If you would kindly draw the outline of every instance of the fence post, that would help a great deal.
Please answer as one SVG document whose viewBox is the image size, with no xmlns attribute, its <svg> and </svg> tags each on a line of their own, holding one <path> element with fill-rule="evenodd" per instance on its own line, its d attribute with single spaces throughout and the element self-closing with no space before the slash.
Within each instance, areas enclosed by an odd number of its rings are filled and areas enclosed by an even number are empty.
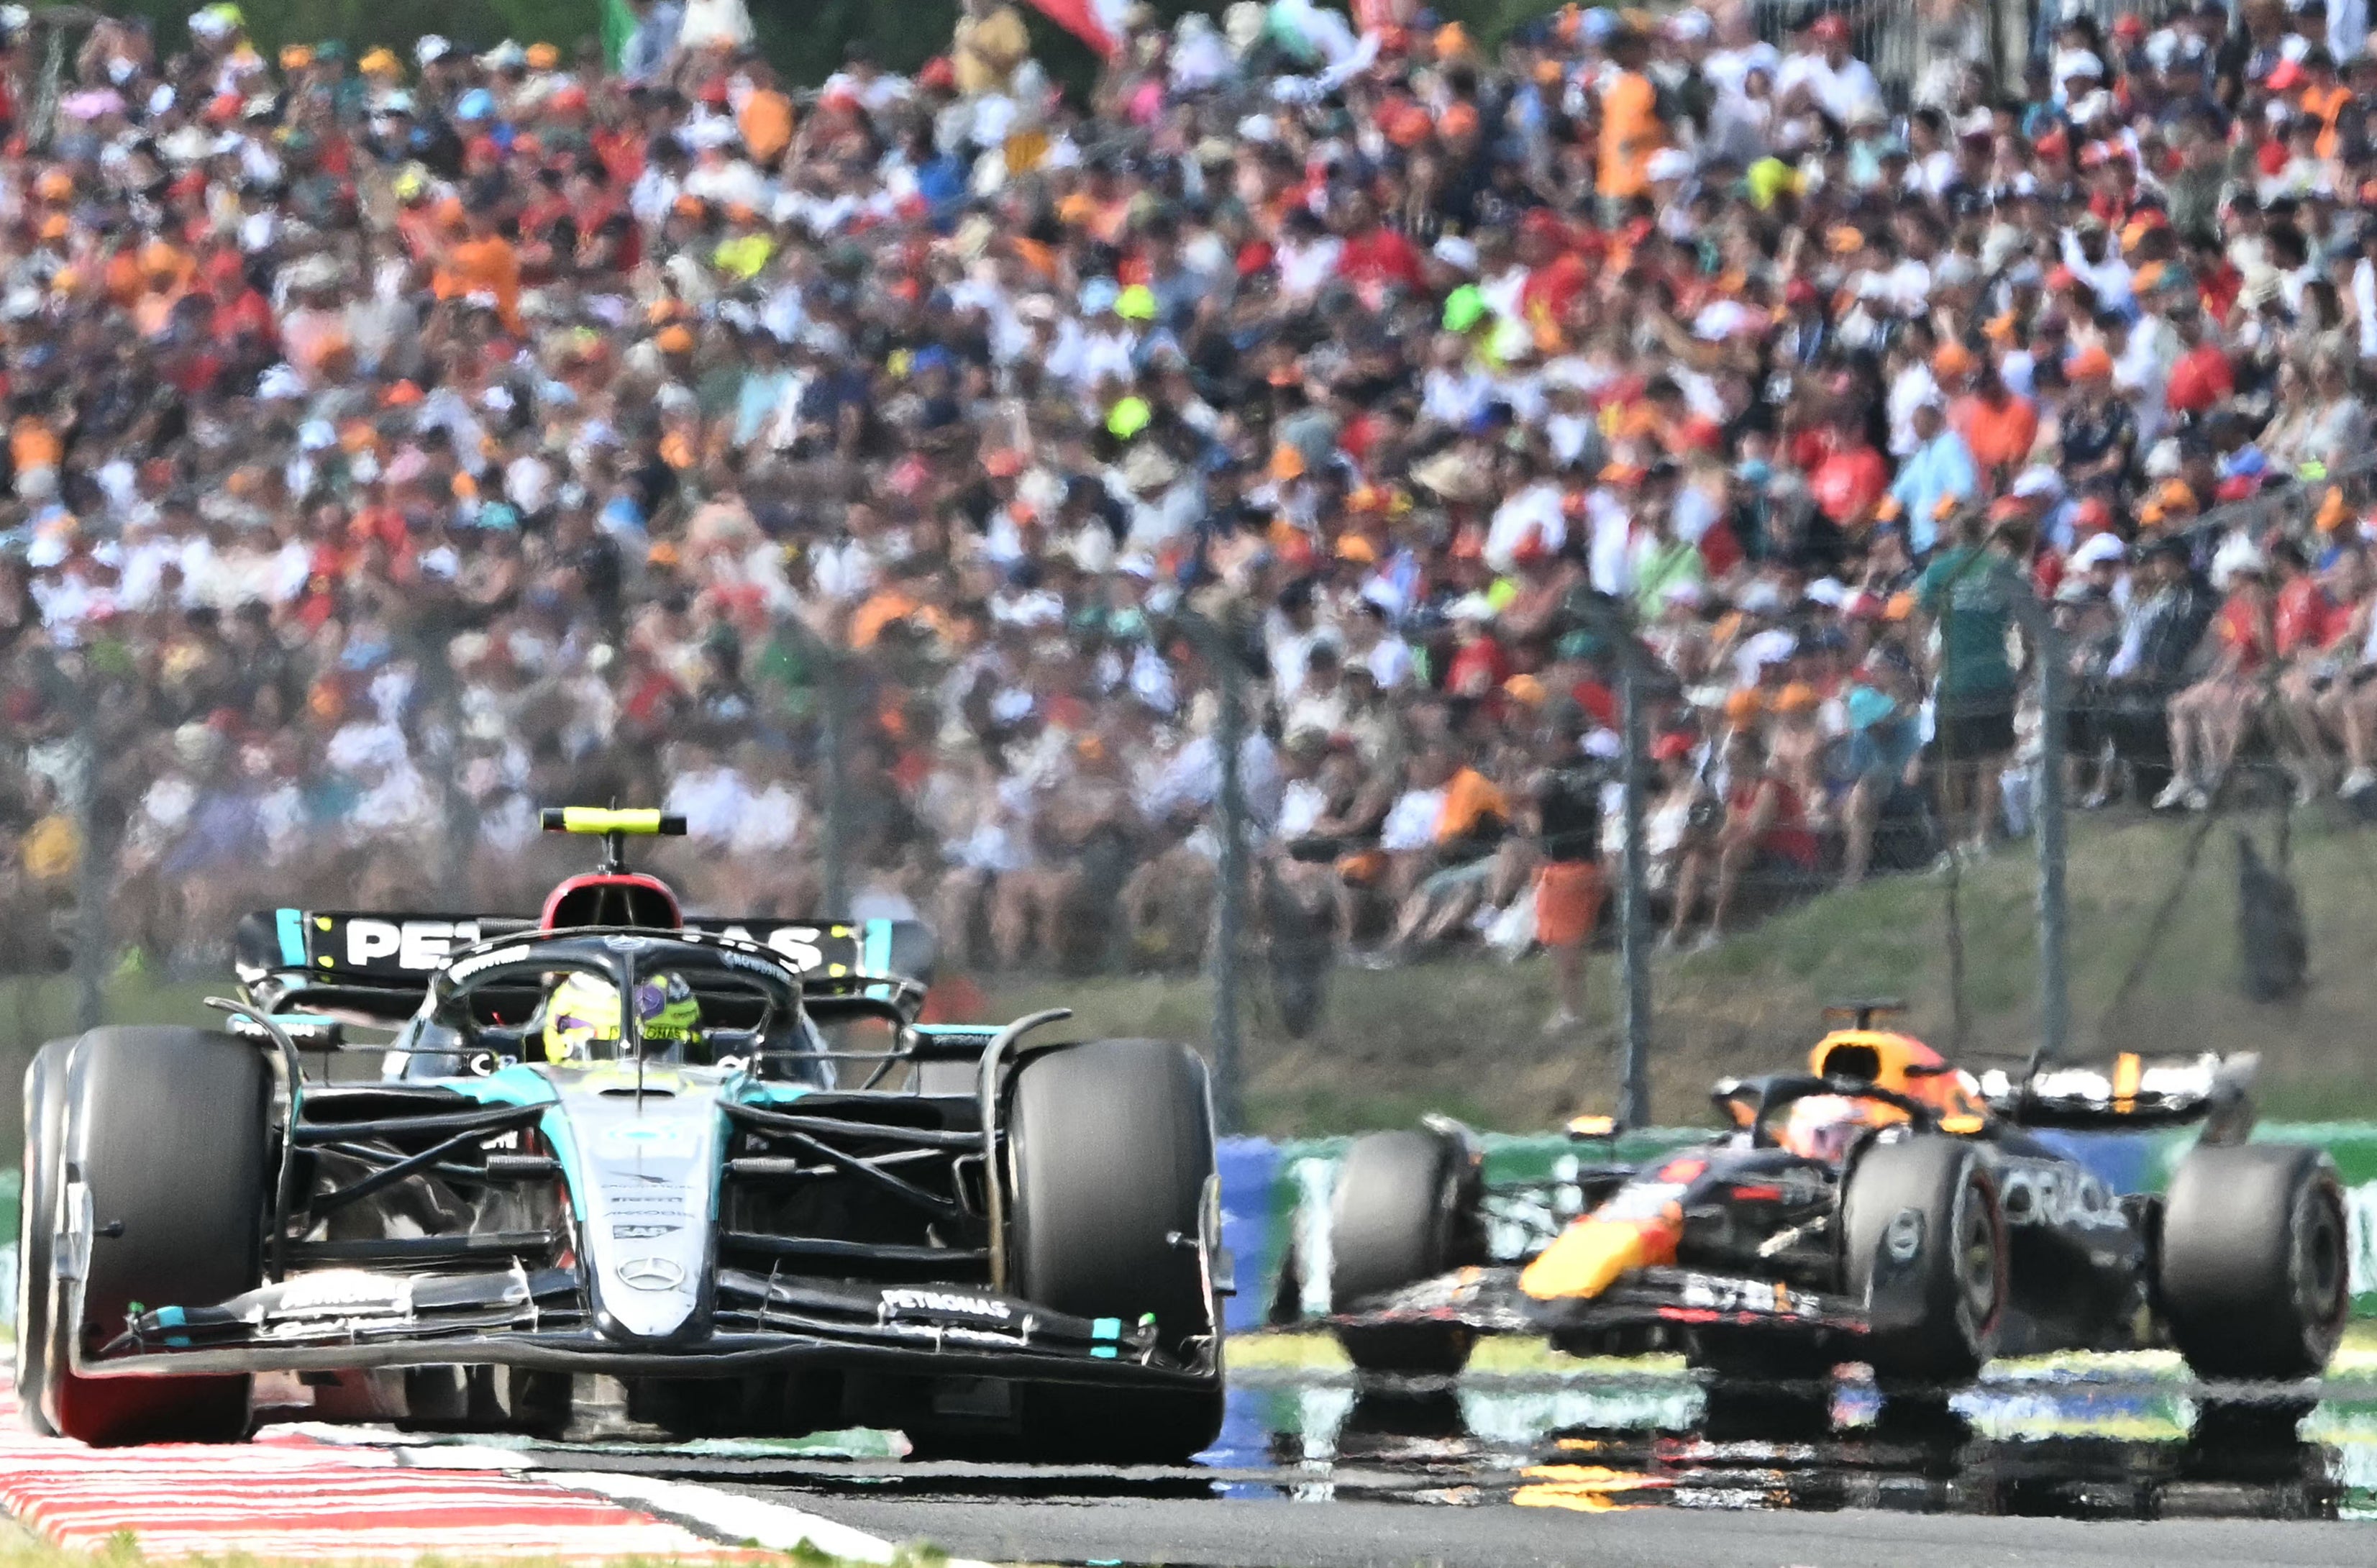
<svg viewBox="0 0 2377 1568">
<path fill-rule="evenodd" d="M 104 1013 L 103 986 L 109 966 L 106 866 L 113 856 L 113 845 L 102 844 L 103 821 L 101 805 L 101 758 L 96 719 L 102 701 L 99 676 L 84 649 L 79 683 L 85 696 L 77 723 L 78 798 L 74 803 L 78 836 L 76 940 L 71 962 L 77 983 L 76 1028 L 82 1033 L 101 1026 Z"/>
<path fill-rule="evenodd" d="M 1214 998 L 1212 1028 L 1214 1111 L 1220 1131 L 1236 1132 L 1244 1128 L 1241 1074 L 1241 1020 L 1248 870 L 1245 837 L 1246 808 L 1241 767 L 1247 727 L 1244 667 L 1224 628 L 1211 622 L 1202 622 L 1207 653 L 1217 676 L 1219 705 L 1216 728 L 1219 781 L 1215 820 L 1220 837 L 1218 901 L 1214 956 Z"/>
<path fill-rule="evenodd" d="M 423 758 L 438 781 L 444 828 L 438 893 L 448 908 L 459 910 L 474 907 L 469 870 L 479 844 L 480 815 L 464 780 L 465 729 L 460 684 L 451 664 L 448 642 L 432 625 L 420 628 L 415 642 L 416 678 L 429 720 L 423 727 Z"/>
<path fill-rule="evenodd" d="M 1621 880 L 1619 902 L 1623 1036 L 1619 1119 L 1623 1127 L 1637 1128 L 1650 1124 L 1651 1106 L 1648 1075 L 1652 1004 L 1649 967 L 1647 865 L 1643 809 L 1644 754 L 1641 659 L 1630 628 L 1620 625 L 1620 675 L 1621 765 L 1623 771 Z"/>
<path fill-rule="evenodd" d="M 847 915 L 849 906 L 846 747 L 848 741 L 843 685 L 846 663 L 841 650 L 830 643 L 820 642 L 820 719 L 825 766 L 821 856 L 822 897 L 826 916 L 838 919 Z"/>
<path fill-rule="evenodd" d="M 2049 613 L 2029 595 L 2016 596 L 2026 628 L 2037 646 L 2040 670 L 2041 741 L 2035 804 L 2040 996 L 2040 1032 L 2032 1069 L 2063 1056 L 2069 1030 L 2067 843 L 2065 752 L 2068 674 L 2064 643 Z"/>
</svg>

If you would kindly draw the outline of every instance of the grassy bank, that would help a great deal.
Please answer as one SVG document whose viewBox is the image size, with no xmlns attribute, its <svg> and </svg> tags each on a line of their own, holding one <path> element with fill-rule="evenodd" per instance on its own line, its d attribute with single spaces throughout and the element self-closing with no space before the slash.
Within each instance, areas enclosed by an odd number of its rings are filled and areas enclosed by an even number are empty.
<svg viewBox="0 0 2377 1568">
<path fill-rule="evenodd" d="M 2272 1117 L 2329 1119 L 2377 1114 L 2377 836 L 2302 815 L 2292 833 L 2291 862 L 2311 938 L 2310 987 L 2299 1000 L 2280 1006 L 2248 1002 L 2239 987 L 2236 833 L 2250 832 L 2266 859 L 2275 852 L 2271 821 L 2082 820 L 2075 825 L 2069 866 L 2072 1044 L 2082 1053 L 2255 1049 L 2264 1054 L 2264 1106 Z M 1304 1042 L 1288 1040 L 1260 997 L 1248 1022 L 1248 1106 L 1257 1130 L 1287 1136 L 1398 1124 L 1434 1107 L 1501 1131 L 1540 1130 L 1576 1111 L 1613 1109 L 1617 1072 L 1616 957 L 1595 957 L 1587 1026 L 1555 1039 L 1539 1032 L 1553 1001 L 1549 966 L 1538 959 L 1510 964 L 1466 955 L 1382 973 L 1340 970 L 1324 1025 Z M 1660 1120 L 1700 1120 L 1712 1078 L 1801 1061 L 1828 1000 L 1892 994 L 1910 1004 L 1906 1025 L 1946 1049 L 1955 1042 L 1948 879 L 1935 873 L 1885 879 L 1802 904 L 1703 953 L 1662 955 L 1654 964 L 1654 1100 Z M 2035 865 L 2025 844 L 1963 873 L 1954 926 L 1965 952 L 1965 1057 L 2023 1055 L 2038 1030 Z M 1066 1002 L 1093 1032 L 1203 1039 L 1208 1032 L 1208 991 L 1192 978 L 1138 977 L 998 986 L 995 1012 Z"/>
<path fill-rule="evenodd" d="M 2270 818 L 2222 822 L 2203 834 L 2192 821 L 2079 820 L 2070 862 L 2073 1041 L 2082 1052 L 2259 1049 L 2265 1057 L 2264 1105 L 2272 1117 L 2311 1119 L 2377 1116 L 2377 833 L 2344 827 L 2299 812 L 2290 854 L 2311 940 L 2310 987 L 2299 1001 L 2274 1007 L 2246 1001 L 2238 987 L 2236 832 L 2250 831 L 2266 856 L 2275 848 Z M 1253 1130 L 1284 1137 L 1405 1124 L 1424 1109 L 1441 1109 L 1489 1129 L 1540 1131 L 1578 1111 L 1612 1108 L 1617 1071 L 1616 956 L 1596 955 L 1587 1025 L 1553 1038 L 1539 1030 L 1552 1005 L 1551 973 L 1541 959 L 1509 964 L 1467 954 L 1388 972 L 1338 971 L 1323 1026 L 1303 1042 L 1287 1039 L 1259 984 L 1246 1015 L 1248 1097 Z M 1891 878 L 1808 902 L 1702 954 L 1661 956 L 1654 969 L 1654 1099 L 1660 1119 L 1698 1121 L 1712 1078 L 1800 1060 L 1828 999 L 1890 993 L 1909 1002 L 1908 1026 L 1946 1048 L 1954 1043 L 1948 880 L 1929 874 Z M 2037 971 L 2033 861 L 2019 844 L 1963 875 L 1954 926 L 1965 952 L 1965 1055 L 2020 1055 L 2036 1038 Z M 988 1011 L 997 1017 L 1058 1003 L 1073 1007 L 1084 1032 L 1203 1040 L 1210 1035 L 1210 987 L 1196 975 L 1087 978 L 1017 977 L 989 982 Z M 73 987 L 62 978 L 0 985 L 0 1072 L 71 1023 Z M 106 1005 L 112 1022 L 211 1021 L 201 1000 L 229 982 L 166 984 L 136 973 L 111 982 Z"/>
</svg>

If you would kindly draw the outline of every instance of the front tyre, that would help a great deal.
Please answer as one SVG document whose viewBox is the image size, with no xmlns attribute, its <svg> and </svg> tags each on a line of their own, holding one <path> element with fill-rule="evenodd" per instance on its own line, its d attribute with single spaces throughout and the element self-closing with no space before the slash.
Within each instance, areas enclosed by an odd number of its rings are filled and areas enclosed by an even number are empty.
<svg viewBox="0 0 2377 1568">
<path fill-rule="evenodd" d="M 1854 1166 L 1842 1203 L 1845 1284 L 1851 1298 L 1865 1300 L 1872 1326 L 1863 1351 L 1879 1382 L 1951 1386 L 1970 1382 L 1995 1353 L 2008 1295 L 2007 1231 L 1996 1182 L 1971 1145 L 1948 1136 L 1920 1136 L 1872 1145 Z"/>
<path fill-rule="evenodd" d="M 1073 1315 L 1134 1324 L 1152 1313 L 1163 1352 L 1191 1362 L 1210 1349 L 1214 1376 L 1210 1387 L 1128 1391 L 1085 1384 L 1038 1384 L 1022 1389 L 1025 1448 L 1035 1458 L 1062 1462 L 1179 1463 L 1212 1444 L 1221 1428 L 1220 1312 L 1193 1243 L 1202 1231 L 1216 1163 L 1205 1064 L 1186 1047 L 1150 1039 L 1096 1041 L 1028 1056 L 1015 1073 L 1007 1121 L 1012 1199 L 1009 1286 L 1022 1299 Z"/>
<path fill-rule="evenodd" d="M 2275 1143 L 2196 1146 L 2182 1159 L 2165 1200 L 2157 1282 L 2165 1318 L 2176 1346 L 2197 1376 L 2276 1382 L 2315 1376 L 2325 1368 L 2341 1337 L 2350 1305 L 2345 1205 L 2336 1172 L 2325 1153 L 2307 1146 Z"/>
<path fill-rule="evenodd" d="M 1421 1129 L 1368 1134 L 1356 1141 L 1337 1171 L 1331 1209 L 1331 1293 L 1333 1311 L 1344 1312 L 1368 1299 L 1383 1296 L 1446 1273 L 1463 1261 L 1465 1234 L 1471 1226 L 1463 1152 L 1452 1139 Z M 1461 1372 L 1474 1348 L 1474 1331 L 1458 1323 L 1415 1323 L 1335 1330 L 1340 1345 L 1357 1369 L 1373 1371 L 1446 1376 Z"/>
<path fill-rule="evenodd" d="M 51 1413 L 54 1270 L 52 1265 L 61 1167 L 60 1146 L 65 1106 L 66 1059 L 75 1042 L 66 1038 L 45 1043 L 28 1068 L 24 1088 L 24 1139 L 22 1151 L 14 1383 L 22 1424 L 42 1436 L 58 1436 Z"/>
<path fill-rule="evenodd" d="M 244 1375 L 80 1378 L 71 1372 L 73 1347 L 91 1355 L 122 1332 L 134 1306 L 212 1305 L 257 1287 L 267 1209 L 269 1073 L 260 1050 L 226 1034 L 183 1028 L 97 1029 L 80 1037 L 66 1059 L 56 1201 L 62 1213 L 78 1180 L 92 1217 L 89 1262 L 78 1321 L 64 1320 L 70 1293 L 59 1287 L 52 1297 L 43 1401 L 53 1430 L 95 1445 L 241 1440 L 248 1429 L 250 1379 Z M 54 1276 L 54 1258 L 42 1258 L 43 1274 Z"/>
</svg>

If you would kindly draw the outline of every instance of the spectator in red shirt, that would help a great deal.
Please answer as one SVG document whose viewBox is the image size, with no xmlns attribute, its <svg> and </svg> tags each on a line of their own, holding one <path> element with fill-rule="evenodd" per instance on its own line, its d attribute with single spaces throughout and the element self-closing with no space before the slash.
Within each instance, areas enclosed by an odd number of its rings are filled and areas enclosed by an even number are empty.
<svg viewBox="0 0 2377 1568">
<path fill-rule="evenodd" d="M 2279 581 L 2274 608 L 2274 647 L 2280 663 L 2272 699 L 2288 772 L 2294 780 L 2299 801 L 2307 805 L 2329 786 L 2328 748 L 2320 723 L 2320 697 L 2340 674 L 2335 650 L 2349 632 L 2352 618 L 2349 597 L 2339 602 L 2291 540 L 2274 541 L 2268 553 Z M 2352 571 L 2338 572 L 2338 584 L 2349 592 L 2357 579 Z M 2358 552 L 2349 558 L 2358 566 Z"/>
<path fill-rule="evenodd" d="M 1861 421 L 1851 413 L 1834 418 L 1828 431 L 1828 451 L 1810 475 L 1809 487 L 1819 508 L 1835 525 L 1848 530 L 1869 521 L 1873 507 L 1887 491 L 1891 474 L 1881 454 L 1867 441 Z"/>
<path fill-rule="evenodd" d="M 2264 705 L 2268 667 L 2275 654 L 2273 600 L 2267 585 L 2268 567 L 2263 559 L 2244 558 L 2231 569 L 2227 596 L 2211 629 L 2220 650 L 2209 673 L 2171 699 L 2167 711 L 2173 778 L 2155 805 L 2205 809 L 2225 777 L 2250 723 Z"/>
<path fill-rule="evenodd" d="M 1351 282 L 1368 308 L 1378 309 L 1391 287 L 1416 293 L 1426 286 L 1420 254 L 1408 238 L 1381 222 L 1375 206 L 1365 197 L 1356 195 L 1346 200 L 1343 247 L 1337 263 L 1339 275 Z"/>
<path fill-rule="evenodd" d="M 2171 321 L 2184 349 L 2173 365 L 2166 387 L 2166 404 L 2172 416 L 2204 416 L 2233 393 L 2235 387 L 2234 370 L 2225 348 L 2205 339 L 2204 317 L 2196 311 L 2179 311 Z"/>
</svg>

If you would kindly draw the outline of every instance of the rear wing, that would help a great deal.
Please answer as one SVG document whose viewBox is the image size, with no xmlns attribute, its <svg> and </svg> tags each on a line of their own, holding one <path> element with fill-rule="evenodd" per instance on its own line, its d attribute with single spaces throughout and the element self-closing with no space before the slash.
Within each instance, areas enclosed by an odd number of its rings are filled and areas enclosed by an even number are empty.
<svg viewBox="0 0 2377 1568">
<path fill-rule="evenodd" d="M 2208 1122 L 2204 1137 L 2212 1142 L 2240 1141 L 2252 1121 L 2252 1092 L 2259 1063 L 2258 1054 L 2241 1053 L 2227 1056 L 2207 1052 L 2192 1058 L 2150 1060 L 2133 1052 L 2118 1055 L 2108 1066 L 2060 1066 L 2044 1069 L 2025 1080 L 2019 1072 L 1992 1068 L 1979 1074 L 1979 1092 L 1993 1110 L 2018 1126 L 2081 1131 L 2114 1131 Z"/>
<path fill-rule="evenodd" d="M 535 932 L 539 923 L 531 916 L 305 910 L 283 907 L 243 916 L 234 931 L 234 969 L 241 981 L 252 987 L 269 985 L 274 1010 L 288 1006 L 348 1009 L 378 1017 L 400 1018 L 412 1011 L 451 953 L 479 942 Z M 805 984 L 863 992 L 867 981 L 907 982 L 919 988 L 930 983 L 937 945 L 929 928 L 917 921 L 878 919 L 862 922 L 762 917 L 689 917 L 686 930 L 747 940 L 779 953 L 801 969 Z"/>
</svg>

